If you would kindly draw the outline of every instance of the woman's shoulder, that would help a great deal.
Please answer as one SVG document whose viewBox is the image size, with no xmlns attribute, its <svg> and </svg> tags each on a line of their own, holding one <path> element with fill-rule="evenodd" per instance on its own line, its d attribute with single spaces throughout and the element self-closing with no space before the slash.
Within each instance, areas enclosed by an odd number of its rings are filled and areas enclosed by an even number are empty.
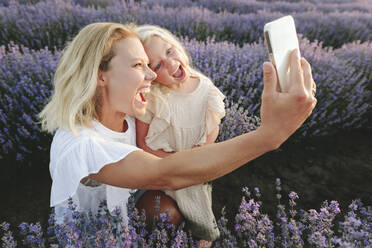
<svg viewBox="0 0 372 248">
<path fill-rule="evenodd" d="M 209 96 L 211 91 L 213 91 L 216 87 L 211 80 L 211 79 L 204 75 L 200 73 L 201 74 L 194 75 L 194 77 L 197 81 L 198 79 L 198 85 L 196 89 L 193 93 L 194 96 L 197 97 L 204 99 L 205 99 Z"/>
<path fill-rule="evenodd" d="M 225 98 L 225 97 L 218 87 L 213 83 L 212 79 L 211 79 L 205 75 L 201 73 L 198 75 L 200 79 L 200 83 L 203 84 L 205 89 L 207 90 L 209 97 L 212 97 L 216 95 L 219 95 L 219 97 L 223 98 L 221 99 Z"/>
<path fill-rule="evenodd" d="M 135 130 L 135 125 L 134 118 L 128 118 L 125 119 L 129 122 L 129 128 L 127 132 L 123 133 L 114 132 L 106 128 L 96 120 L 93 120 L 90 127 L 82 126 L 77 127 L 75 132 L 67 128 L 61 128 L 57 130 L 53 138 L 51 146 L 51 161 L 57 156 L 60 158 L 67 154 L 75 152 L 81 152 L 86 149 L 98 151 L 109 149 L 116 150 L 118 149 L 123 151 L 128 150 L 133 150 L 138 149 L 131 140 L 131 135 Z"/>
<path fill-rule="evenodd" d="M 108 138 L 103 134 L 94 128 L 80 128 L 78 128 L 78 135 L 67 129 L 60 129 L 56 132 L 52 142 L 50 157 L 50 163 L 49 167 L 51 176 L 53 181 L 51 197 L 51 202 L 52 206 L 67 199 L 69 196 L 74 194 L 79 184 L 80 180 L 91 174 L 98 173 L 105 165 L 114 163 L 121 160 L 132 152 L 141 150 L 134 145 Z M 66 178 L 71 178 L 70 183 L 66 183 Z"/>
<path fill-rule="evenodd" d="M 218 88 L 216 87 L 211 79 L 205 75 L 201 73 L 198 73 L 196 74 L 191 75 L 199 80 L 199 81 L 198 91 L 195 92 L 198 92 L 200 94 L 210 94 L 210 92 Z"/>
<path fill-rule="evenodd" d="M 57 156 L 60 158 L 68 154 L 80 149 L 85 146 L 93 146 L 96 144 L 101 144 L 105 145 L 107 143 L 112 143 L 112 139 L 110 139 L 108 135 L 101 130 L 103 128 L 99 128 L 99 122 L 97 120 L 93 120 L 86 126 L 78 125 L 73 132 L 70 128 L 66 127 L 59 128 L 54 135 L 53 138 L 50 151 L 51 161 Z M 130 126 L 134 126 L 133 122 Z"/>
<path fill-rule="evenodd" d="M 90 137 L 96 136 L 94 129 L 92 128 L 77 126 L 75 134 L 73 131 L 66 127 L 59 128 L 54 135 L 53 138 L 50 151 L 51 161 L 53 161 L 56 156 L 61 157 L 65 156 L 65 153 L 67 153 L 78 146 L 82 143 L 88 141 Z"/>
<path fill-rule="evenodd" d="M 81 126 L 77 126 L 73 132 L 70 128 L 64 127 L 59 128 L 55 133 L 53 137 L 52 146 L 55 145 L 59 145 L 63 143 L 73 144 L 74 143 L 82 142 L 90 138 L 98 135 L 97 132 L 94 127 L 94 121 L 92 121 L 91 124 L 93 126 L 89 127 Z"/>
</svg>

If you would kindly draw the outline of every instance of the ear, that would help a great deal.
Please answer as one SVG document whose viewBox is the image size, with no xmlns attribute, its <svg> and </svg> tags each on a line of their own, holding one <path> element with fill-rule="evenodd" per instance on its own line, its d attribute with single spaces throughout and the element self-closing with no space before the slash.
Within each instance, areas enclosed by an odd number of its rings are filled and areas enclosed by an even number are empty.
<svg viewBox="0 0 372 248">
<path fill-rule="evenodd" d="M 108 81 L 107 79 L 106 72 L 101 70 L 99 70 L 98 73 L 98 85 L 99 87 L 103 87 L 107 85 Z"/>
</svg>

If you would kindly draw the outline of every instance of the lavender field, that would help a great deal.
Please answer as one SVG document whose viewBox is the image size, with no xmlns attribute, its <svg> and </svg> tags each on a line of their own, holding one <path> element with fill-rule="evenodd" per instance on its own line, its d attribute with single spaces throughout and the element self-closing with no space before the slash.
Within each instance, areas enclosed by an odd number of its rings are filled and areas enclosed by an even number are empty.
<svg viewBox="0 0 372 248">
<path fill-rule="evenodd" d="M 310 117 L 298 131 L 278 149 L 252 161 L 236 171 L 213 182 L 213 207 L 222 236 L 213 243 L 213 247 L 372 247 L 372 168 L 372 0 L 284 0 L 280 1 L 262 0 L 187 0 L 153 0 L 131 1 L 107 0 L 44 0 L 0 0 L 0 159 L 1 167 L 0 184 L 4 197 L 0 209 L 0 232 L 2 247 L 50 247 L 57 243 L 50 214 L 49 199 L 51 181 L 48 167 L 51 136 L 40 131 L 37 116 L 52 93 L 52 78 L 62 49 L 81 28 L 90 23 L 104 21 L 141 24 L 155 24 L 168 29 L 181 39 L 196 68 L 209 76 L 226 96 L 227 115 L 222 121 L 218 142 L 255 129 L 260 123 L 260 99 L 263 87 L 262 62 L 269 60 L 262 38 L 263 24 L 289 13 L 294 16 L 299 37 L 301 54 L 310 62 L 317 87 L 317 106 Z M 130 226 L 126 228 L 120 226 L 118 219 L 110 215 L 92 216 L 92 226 L 82 222 L 79 214 L 71 207 L 75 213 L 75 222 L 58 231 L 64 237 L 58 247 L 184 247 L 195 247 L 194 238 L 184 229 L 174 230 L 166 224 L 166 215 L 151 233 L 145 233 L 141 217 L 132 212 Z M 21 222 L 40 223 L 31 225 Z"/>
</svg>

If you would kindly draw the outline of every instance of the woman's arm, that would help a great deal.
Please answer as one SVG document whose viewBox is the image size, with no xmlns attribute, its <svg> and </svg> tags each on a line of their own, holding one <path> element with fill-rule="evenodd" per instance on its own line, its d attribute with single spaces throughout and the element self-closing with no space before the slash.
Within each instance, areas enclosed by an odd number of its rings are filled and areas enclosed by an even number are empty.
<svg viewBox="0 0 372 248">
<path fill-rule="evenodd" d="M 253 132 L 219 143 L 179 152 L 162 159 L 143 151 L 137 151 L 133 152 L 117 163 L 110 164 L 103 167 L 98 174 L 93 174 L 89 176 L 98 181 L 115 186 L 129 188 L 156 189 L 178 189 L 218 178 L 238 168 L 249 161 L 273 149 L 270 141 L 272 137 L 264 130 L 259 128 Z"/>
<path fill-rule="evenodd" d="M 111 185 L 128 188 L 161 189 L 178 189 L 216 179 L 236 169 L 250 161 L 267 152 L 276 149 L 291 135 L 298 129 L 311 113 L 317 102 L 310 89 L 316 85 L 312 78 L 310 66 L 306 60 L 300 60 L 297 52 L 292 52 L 291 58 L 290 85 L 288 92 L 279 92 L 275 69 L 270 62 L 264 62 L 264 87 L 261 106 L 261 126 L 254 131 L 226 141 L 175 153 L 162 159 L 143 151 L 134 151 L 119 162 L 104 166 L 97 174 L 91 174 L 92 179 Z"/>
<path fill-rule="evenodd" d="M 155 155 L 162 158 L 169 156 L 169 155 L 173 153 L 169 152 L 165 152 L 165 151 L 161 149 L 157 150 L 153 150 L 147 146 L 146 141 L 145 143 L 145 138 L 147 135 L 149 127 L 149 124 L 148 124 L 137 119 L 136 120 L 136 134 L 137 146 L 145 151 Z"/>
</svg>

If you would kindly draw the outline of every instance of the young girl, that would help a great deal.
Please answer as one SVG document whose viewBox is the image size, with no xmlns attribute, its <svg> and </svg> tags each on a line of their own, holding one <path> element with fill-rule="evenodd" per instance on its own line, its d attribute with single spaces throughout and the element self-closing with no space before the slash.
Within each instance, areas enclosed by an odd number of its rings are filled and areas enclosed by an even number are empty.
<svg viewBox="0 0 372 248">
<path fill-rule="evenodd" d="M 148 102 L 145 116 L 137 118 L 136 124 L 137 130 L 137 146 L 160 157 L 165 157 L 174 152 L 185 150 L 208 144 L 214 143 L 218 135 L 220 120 L 225 114 L 223 99 L 225 97 L 213 83 L 206 76 L 189 66 L 189 59 L 181 43 L 168 31 L 159 27 L 150 25 L 146 25 L 136 28 L 149 59 L 149 67 L 158 75 L 151 87 L 150 92 L 143 92 L 141 96 Z M 212 209 L 211 184 L 200 184 L 177 190 L 165 190 L 164 192 L 175 200 L 194 236 L 211 241 L 218 239 L 219 233 Z"/>
</svg>

